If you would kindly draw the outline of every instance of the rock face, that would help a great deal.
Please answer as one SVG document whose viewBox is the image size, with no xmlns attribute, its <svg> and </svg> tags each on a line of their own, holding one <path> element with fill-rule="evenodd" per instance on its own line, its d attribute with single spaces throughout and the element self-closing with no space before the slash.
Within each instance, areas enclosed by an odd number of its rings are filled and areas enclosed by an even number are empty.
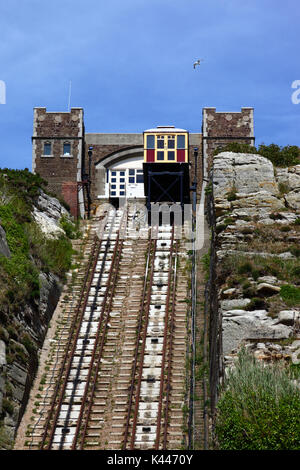
<svg viewBox="0 0 300 470">
<path fill-rule="evenodd" d="M 4 255 L 6 257 L 10 257 L 11 255 L 9 248 L 7 244 L 6 238 L 6 234 L 3 228 L 3 227 L 0 226 L 0 254 Z"/>
<path fill-rule="evenodd" d="M 285 304 L 281 296 L 281 287 L 287 284 L 297 286 L 299 278 L 300 263 L 299 259 L 300 229 L 298 222 L 300 209 L 300 165 L 288 168 L 274 168 L 271 161 L 259 155 L 224 152 L 214 157 L 211 173 L 212 194 L 209 204 L 210 220 L 214 220 L 215 235 L 213 239 L 213 248 L 215 253 L 216 283 L 218 291 L 218 311 L 213 314 L 220 319 L 219 329 L 222 339 L 223 357 L 233 357 L 243 345 L 255 348 L 255 344 L 271 344 L 285 355 L 290 353 L 281 345 L 282 341 L 300 337 L 300 312 L 299 305 Z M 290 263 L 287 275 L 285 263 Z"/>
<path fill-rule="evenodd" d="M 0 413 L 2 419 L 1 430 L 7 439 L 12 441 L 26 404 L 30 388 L 38 363 L 37 348 L 42 345 L 50 320 L 59 298 L 62 288 L 59 278 L 51 272 L 39 272 L 39 287 L 40 297 L 26 303 L 17 311 L 13 311 L 13 322 L 10 324 L 10 312 L 6 312 L 3 307 L 0 312 L 5 321 L 0 317 Z M 59 224 L 62 216 L 71 221 L 69 214 L 56 198 L 50 197 L 41 190 L 33 208 L 33 216 L 35 221 L 48 238 L 58 237 L 66 234 Z M 11 256 L 4 229 L 0 225 L 0 253 L 7 257 Z M 17 355 L 8 355 L 8 350 L 16 351 Z M 7 411 L 9 402 L 14 411 Z M 27 343 L 22 344 L 25 335 Z M 28 345 L 27 349 L 24 344 Z"/>
<path fill-rule="evenodd" d="M 224 152 L 219 154 L 214 158 L 213 167 L 214 196 L 216 200 L 219 196 L 223 199 L 225 194 L 230 192 L 234 188 L 236 192 L 245 194 L 256 193 L 261 191 L 265 191 L 269 194 L 278 195 L 278 186 L 275 178 L 273 165 L 270 161 L 263 157 L 253 154 L 242 154 L 230 152 Z"/>
<path fill-rule="evenodd" d="M 36 203 L 36 207 L 34 207 L 33 216 L 36 222 L 39 226 L 42 231 L 47 237 L 52 238 L 56 238 L 65 233 L 61 226 L 59 224 L 61 218 L 65 216 L 69 217 L 69 215 L 65 208 L 61 205 L 57 199 L 49 196 L 42 191 L 41 190 Z"/>
</svg>

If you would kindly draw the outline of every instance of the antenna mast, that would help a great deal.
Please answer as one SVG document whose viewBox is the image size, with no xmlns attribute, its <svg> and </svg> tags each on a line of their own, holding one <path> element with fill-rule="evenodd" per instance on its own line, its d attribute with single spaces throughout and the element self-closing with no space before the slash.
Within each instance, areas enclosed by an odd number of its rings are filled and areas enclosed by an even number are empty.
<svg viewBox="0 0 300 470">
<path fill-rule="evenodd" d="M 68 104 L 68 112 L 70 112 L 70 108 L 71 96 L 71 80 L 69 83 L 69 89 Z"/>
</svg>

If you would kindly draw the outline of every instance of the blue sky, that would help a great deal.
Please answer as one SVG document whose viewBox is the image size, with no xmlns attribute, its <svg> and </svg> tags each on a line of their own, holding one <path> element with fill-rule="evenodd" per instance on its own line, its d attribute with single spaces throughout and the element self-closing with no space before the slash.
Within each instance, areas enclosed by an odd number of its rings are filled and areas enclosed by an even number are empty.
<svg viewBox="0 0 300 470">
<path fill-rule="evenodd" d="M 256 144 L 273 142 L 282 145 L 300 145 L 300 106 L 292 103 L 292 81 L 300 79 L 299 44 L 300 3 L 296 0 L 157 0 L 47 0 L 2 0 L 0 4 L 0 79 L 6 83 L 6 104 L 0 104 L 0 167 L 31 168 L 31 145 L 33 110 L 34 106 L 44 106 L 50 111 L 66 111 L 68 106 L 68 91 L 70 79 L 72 83 L 71 107 L 84 107 L 86 132 L 139 132 L 157 125 L 173 124 L 193 132 L 201 132 L 202 108 L 206 106 L 216 107 L 218 111 L 239 111 L 241 107 L 254 106 Z M 193 70 L 193 62 L 199 58 L 205 59 L 202 65 Z"/>
</svg>

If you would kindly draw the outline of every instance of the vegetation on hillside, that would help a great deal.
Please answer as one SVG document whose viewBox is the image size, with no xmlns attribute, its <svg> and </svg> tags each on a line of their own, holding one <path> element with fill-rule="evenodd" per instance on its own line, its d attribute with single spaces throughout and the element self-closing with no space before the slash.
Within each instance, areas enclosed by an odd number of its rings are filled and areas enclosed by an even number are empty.
<svg viewBox="0 0 300 470">
<path fill-rule="evenodd" d="M 269 145 L 261 144 L 257 148 L 244 143 L 234 142 L 230 142 L 226 146 L 217 148 L 214 153 L 214 156 L 222 152 L 229 151 L 227 152 L 246 153 L 251 153 L 258 154 L 270 160 L 275 166 L 280 167 L 286 167 L 295 165 L 300 164 L 300 150 L 298 146 L 287 146 L 281 147 L 273 143 Z"/>
<path fill-rule="evenodd" d="M 52 196 L 47 190 L 47 182 L 38 175 L 33 174 L 27 170 L 17 170 L 1 169 L 0 174 L 0 224 L 4 229 L 11 256 L 7 257 L 0 253 L 0 340 L 5 341 L 6 363 L 5 369 L 1 371 L 1 380 L 6 382 L 2 388 L 3 398 L 0 413 L 0 448 L 10 448 L 12 444 L 12 436 L 9 430 L 5 425 L 5 420 L 8 416 L 16 423 L 18 418 L 19 402 L 18 390 L 6 371 L 15 363 L 22 365 L 27 370 L 31 361 L 36 362 L 38 343 L 42 338 L 37 336 L 43 320 L 36 324 L 35 317 L 38 313 L 40 306 L 40 273 L 51 273 L 57 276 L 60 280 L 64 280 L 66 272 L 71 268 L 71 259 L 73 251 L 70 239 L 80 236 L 78 225 L 65 216 L 61 217 L 60 224 L 65 233 L 58 238 L 47 238 L 33 218 L 32 213 L 36 201 L 42 191 Z"/>
<path fill-rule="evenodd" d="M 299 450 L 300 436 L 300 391 L 293 382 L 293 376 L 287 367 L 281 364 L 266 365 L 258 361 L 249 353 L 242 349 L 239 355 L 235 367 L 229 372 L 217 406 L 216 433 L 219 450 Z"/>
<path fill-rule="evenodd" d="M 72 246 L 70 240 L 72 234 L 71 229 L 66 220 L 62 220 L 62 225 L 68 229 L 68 236 L 62 236 L 57 239 L 47 239 L 33 220 L 31 213 L 33 209 L 34 200 L 39 194 L 40 189 L 46 190 L 46 183 L 40 176 L 32 174 L 27 170 L 6 170 L 0 170 L 0 223 L 6 233 L 6 238 L 11 254 L 10 259 L 0 254 L 0 306 L 8 305 L 10 308 L 18 306 L 27 301 L 33 300 L 39 296 L 39 272 L 51 272 L 62 278 L 71 265 Z"/>
</svg>

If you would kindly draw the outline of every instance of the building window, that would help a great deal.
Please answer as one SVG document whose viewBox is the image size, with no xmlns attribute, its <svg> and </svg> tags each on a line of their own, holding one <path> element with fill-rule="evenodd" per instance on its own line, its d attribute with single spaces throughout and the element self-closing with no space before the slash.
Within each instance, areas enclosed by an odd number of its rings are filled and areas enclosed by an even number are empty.
<svg viewBox="0 0 300 470">
<path fill-rule="evenodd" d="M 52 154 L 52 147 L 51 142 L 45 142 L 44 144 L 44 148 L 43 155 L 47 156 L 51 156 Z"/>
<path fill-rule="evenodd" d="M 66 156 L 71 156 L 71 143 L 69 142 L 64 142 L 63 147 L 63 155 Z"/>
<path fill-rule="evenodd" d="M 153 135 L 148 135 L 147 138 L 147 149 L 154 149 L 155 147 L 155 136 Z"/>
<path fill-rule="evenodd" d="M 177 148 L 180 149 L 185 149 L 185 135 L 178 135 L 177 138 Z"/>
<path fill-rule="evenodd" d="M 133 177 L 129 177 L 129 183 L 135 183 L 135 178 Z"/>
<path fill-rule="evenodd" d="M 157 160 L 164 160 L 164 151 L 157 151 Z"/>
<path fill-rule="evenodd" d="M 174 160 L 175 160 L 175 152 L 173 151 L 168 151 L 168 159 L 169 161 Z"/>
</svg>

